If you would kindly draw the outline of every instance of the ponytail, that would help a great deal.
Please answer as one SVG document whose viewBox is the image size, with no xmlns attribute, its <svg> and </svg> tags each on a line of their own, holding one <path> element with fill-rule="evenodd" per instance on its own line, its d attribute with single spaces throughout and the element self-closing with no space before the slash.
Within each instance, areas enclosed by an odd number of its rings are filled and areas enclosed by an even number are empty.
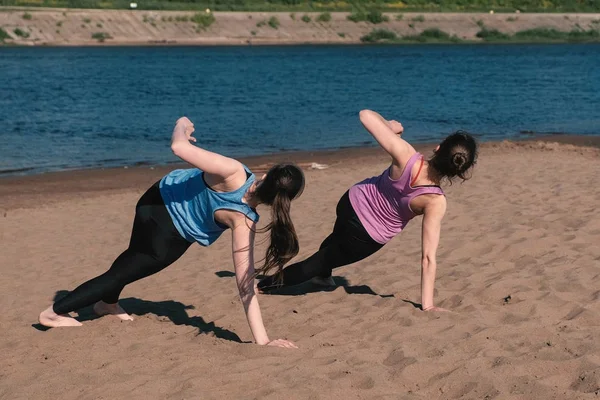
<svg viewBox="0 0 600 400">
<path fill-rule="evenodd" d="M 301 169 L 293 164 L 277 164 L 270 169 L 263 180 L 257 187 L 254 194 L 261 203 L 271 206 L 271 221 L 261 232 L 270 231 L 270 242 L 265 254 L 264 266 L 256 271 L 267 276 L 270 273 L 278 275 L 278 280 L 281 282 L 283 266 L 299 253 L 299 241 L 290 214 L 291 201 L 301 195 L 304 187 L 304 175 Z"/>
<path fill-rule="evenodd" d="M 267 275 L 272 271 L 281 279 L 281 272 L 285 264 L 298 254 L 299 250 L 299 241 L 290 214 L 291 198 L 283 191 L 278 191 L 271 206 L 271 221 L 267 228 L 270 232 L 270 243 L 266 251 L 264 266 L 260 269 L 260 273 Z"/>
</svg>

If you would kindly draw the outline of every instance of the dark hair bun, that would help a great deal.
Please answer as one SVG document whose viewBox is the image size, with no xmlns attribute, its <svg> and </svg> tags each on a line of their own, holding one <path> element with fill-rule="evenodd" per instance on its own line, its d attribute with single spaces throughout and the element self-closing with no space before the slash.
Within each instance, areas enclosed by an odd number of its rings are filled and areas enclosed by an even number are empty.
<svg viewBox="0 0 600 400">
<path fill-rule="evenodd" d="M 452 162 L 455 167 L 456 167 L 457 171 L 461 171 L 463 167 L 467 162 L 467 155 L 462 152 L 458 152 L 452 155 Z"/>
</svg>

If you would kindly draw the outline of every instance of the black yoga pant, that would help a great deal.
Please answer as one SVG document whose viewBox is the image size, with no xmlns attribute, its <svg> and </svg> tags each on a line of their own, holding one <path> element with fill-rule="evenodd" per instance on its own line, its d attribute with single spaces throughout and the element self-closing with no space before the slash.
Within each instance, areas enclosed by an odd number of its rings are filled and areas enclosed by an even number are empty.
<svg viewBox="0 0 600 400">
<path fill-rule="evenodd" d="M 349 195 L 347 191 L 339 201 L 336 210 L 337 217 L 333 231 L 323 242 L 317 252 L 305 260 L 291 265 L 284 269 L 282 285 L 286 286 L 297 285 L 317 276 L 324 277 L 331 277 L 332 269 L 357 262 L 373 254 L 384 246 L 372 239 L 360 221 L 350 202 Z M 278 286 L 277 276 L 273 275 L 264 279 L 257 285 L 261 289 L 267 290 Z"/>
<path fill-rule="evenodd" d="M 123 288 L 128 284 L 159 272 L 180 258 L 192 243 L 183 238 L 177 231 L 167 210 L 160 194 L 158 182 L 145 192 L 138 202 L 129 246 L 114 262 L 109 270 L 103 274 L 84 283 L 54 304 L 52 309 L 58 314 L 64 314 L 90 305 L 101 300 L 107 303 L 116 303 Z"/>
</svg>

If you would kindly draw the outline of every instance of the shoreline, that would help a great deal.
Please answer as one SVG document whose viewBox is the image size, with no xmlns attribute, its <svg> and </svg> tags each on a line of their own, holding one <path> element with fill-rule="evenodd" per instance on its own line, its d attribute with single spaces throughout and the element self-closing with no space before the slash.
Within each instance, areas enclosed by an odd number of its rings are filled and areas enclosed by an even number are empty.
<svg viewBox="0 0 600 400">
<path fill-rule="evenodd" d="M 558 43 L 600 43 L 600 13 L 439 13 L 386 11 L 375 16 L 377 24 L 362 19 L 355 22 L 347 18 L 352 14 L 348 12 L 211 12 L 177 11 L 25 8 L 17 9 L 0 8 L 0 46 L 13 47 L 140 46 L 253 46 L 282 45 L 346 45 L 369 44 L 369 36 L 376 36 L 375 43 L 406 44 L 420 44 L 427 43 L 450 44 L 458 42 L 465 44 Z M 377 30 L 385 31 L 385 35 L 377 37 Z"/>
<path fill-rule="evenodd" d="M 444 45 L 449 46 L 474 45 L 544 45 L 567 44 L 585 44 L 596 45 L 600 44 L 600 39 L 587 41 L 547 40 L 482 41 L 472 40 L 463 40 L 458 42 L 450 41 L 429 41 L 421 42 L 400 38 L 393 41 L 381 41 L 369 43 L 358 40 L 354 41 L 343 41 L 321 40 L 309 41 L 279 40 L 221 39 L 178 41 L 128 41 L 96 43 L 87 41 L 75 42 L 46 42 L 42 44 L 0 43 L 0 48 L 101 48 L 106 47 L 110 48 L 127 47 L 231 47 L 272 46 L 398 46 Z"/>
<path fill-rule="evenodd" d="M 28 208 L 38 205 L 37 196 L 44 195 L 47 202 L 51 203 L 76 197 L 82 199 L 94 194 L 117 193 L 134 189 L 142 190 L 173 169 L 190 167 L 180 162 L 163 165 L 152 165 L 78 169 L 26 175 L 0 177 L 0 212 L 23 208 Z M 236 157 L 242 162 L 252 169 L 254 173 L 263 173 L 274 164 L 280 162 L 294 162 L 305 170 L 316 170 L 333 167 L 349 160 L 354 164 L 371 161 L 377 157 L 386 157 L 385 152 L 378 146 L 368 147 L 364 146 L 330 150 L 284 152 L 258 156 Z M 480 142 L 480 150 L 486 151 L 498 148 L 530 149 L 535 148 L 552 151 L 559 147 L 580 153 L 587 152 L 596 152 L 600 155 L 600 136 L 572 135 L 546 135 L 540 137 Z M 429 143 L 420 143 L 413 145 L 417 151 L 428 153 L 435 144 Z"/>
</svg>

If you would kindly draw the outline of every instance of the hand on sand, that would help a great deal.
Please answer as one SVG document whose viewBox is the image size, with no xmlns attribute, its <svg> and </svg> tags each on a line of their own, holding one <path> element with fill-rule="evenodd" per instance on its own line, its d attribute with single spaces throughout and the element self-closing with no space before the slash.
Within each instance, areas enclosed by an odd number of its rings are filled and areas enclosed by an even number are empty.
<svg viewBox="0 0 600 400">
<path fill-rule="evenodd" d="M 181 126 L 184 130 L 187 137 L 189 141 L 196 142 L 196 138 L 192 137 L 193 132 L 195 131 L 194 125 L 186 116 L 179 118 L 176 123 L 176 127 Z"/>
<path fill-rule="evenodd" d="M 430 312 L 453 312 L 447 309 L 445 309 L 440 307 L 432 306 L 424 309 L 423 310 L 423 311 Z"/>
<path fill-rule="evenodd" d="M 393 132 L 398 135 L 400 135 L 402 134 L 404 129 L 401 123 L 395 120 L 389 120 L 388 123 L 388 125 Z"/>
<path fill-rule="evenodd" d="M 268 343 L 267 342 L 267 346 L 281 347 L 288 348 L 299 348 L 292 342 L 287 340 L 281 339 L 275 339 L 277 340 L 273 340 Z"/>
</svg>

